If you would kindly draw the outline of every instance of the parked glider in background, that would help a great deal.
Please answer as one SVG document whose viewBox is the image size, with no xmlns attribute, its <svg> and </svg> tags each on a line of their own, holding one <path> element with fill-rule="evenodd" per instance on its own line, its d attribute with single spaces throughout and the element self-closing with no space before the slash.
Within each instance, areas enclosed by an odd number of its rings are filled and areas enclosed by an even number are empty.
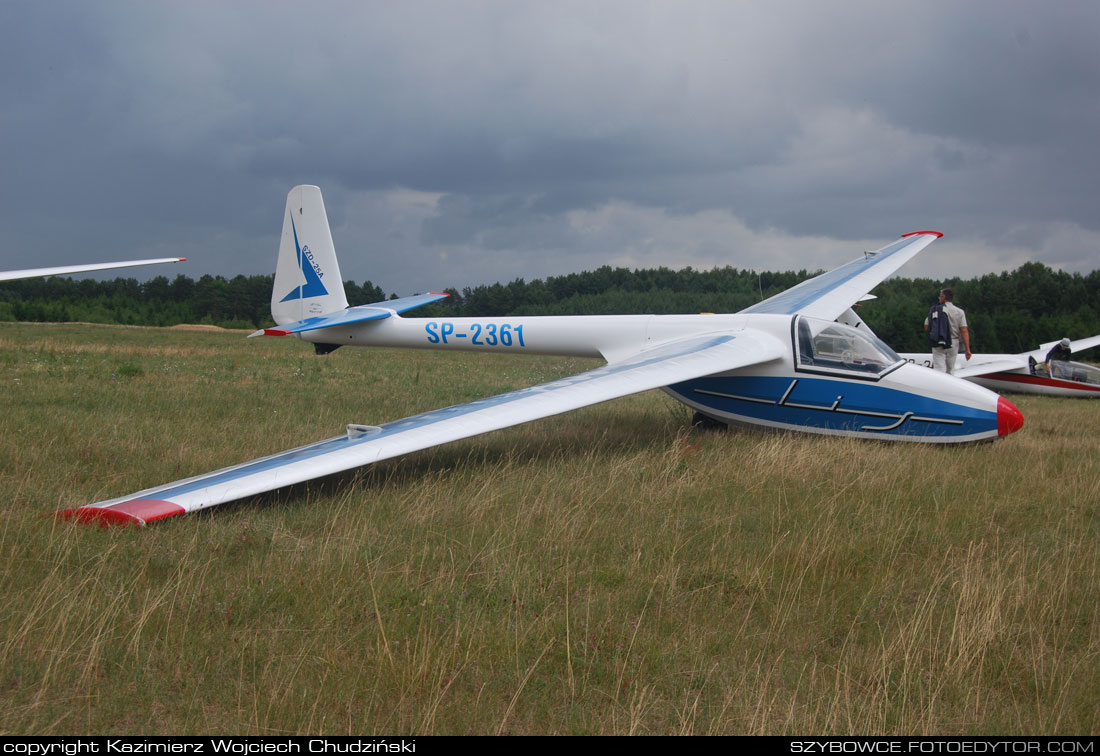
<svg viewBox="0 0 1100 756">
<path fill-rule="evenodd" d="M 252 335 L 294 335 L 326 353 L 344 345 L 378 346 L 602 357 L 608 364 L 575 376 L 378 425 L 349 425 L 340 436 L 221 470 L 60 513 L 80 520 L 139 524 L 220 504 L 422 449 L 658 387 L 711 419 L 731 424 L 876 439 L 948 443 L 994 439 L 1019 429 L 1024 419 L 1012 403 L 979 386 L 909 364 L 868 331 L 845 324 L 855 318 L 849 306 L 942 234 L 919 231 L 735 314 L 460 318 L 405 319 L 399 314 L 447 295 L 427 294 L 348 308 L 320 190 L 301 185 L 288 194 L 272 301 L 272 316 L 278 325 Z"/>
<path fill-rule="evenodd" d="M 0 281 L 5 281 L 57 275 L 67 275 L 109 269 L 186 261 L 187 258 L 177 257 L 162 258 L 66 266 L 8 271 L 0 271 Z"/>
<path fill-rule="evenodd" d="M 1100 398 L 1100 368 L 1077 362 L 1052 360 L 1049 364 L 1043 362 L 1050 349 L 1059 342 L 1044 343 L 1037 349 L 1016 354 L 973 354 L 968 362 L 962 354 L 956 361 L 954 375 L 995 391 L 1082 398 Z M 1100 335 L 1070 342 L 1070 350 L 1076 353 L 1100 344 Z M 931 355 L 921 353 L 907 353 L 900 355 L 910 362 L 931 368 Z"/>
</svg>

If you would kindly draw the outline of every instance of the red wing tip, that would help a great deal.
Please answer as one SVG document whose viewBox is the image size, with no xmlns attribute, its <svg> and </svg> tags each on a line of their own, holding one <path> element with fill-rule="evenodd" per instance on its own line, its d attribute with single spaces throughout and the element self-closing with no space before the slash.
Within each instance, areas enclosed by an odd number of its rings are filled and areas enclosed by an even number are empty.
<svg viewBox="0 0 1100 756">
<path fill-rule="evenodd" d="M 105 507 L 86 506 L 64 510 L 55 513 L 58 518 L 69 520 L 74 519 L 81 523 L 106 527 L 131 525 L 141 527 L 150 522 L 185 513 L 185 509 L 179 505 L 168 501 L 153 499 L 136 499 Z"/>
<path fill-rule="evenodd" d="M 183 262 L 187 261 L 188 258 L 184 257 L 179 257 L 181 258 L 177 258 L 178 263 L 179 262 Z"/>
<path fill-rule="evenodd" d="M 55 512 L 58 519 L 75 520 L 83 524 L 97 525 L 103 528 L 115 526 L 125 527 L 131 525 L 141 528 L 145 525 L 144 521 L 127 513 L 106 508 L 86 507 L 81 507 Z"/>
<path fill-rule="evenodd" d="M 943 233 L 937 231 L 931 230 L 925 230 L 923 231 L 919 231 L 903 234 L 901 238 L 904 238 L 916 235 L 928 234 L 936 236 L 938 238 L 943 238 Z"/>
<path fill-rule="evenodd" d="M 263 331 L 265 335 L 278 336 L 282 336 L 289 335 L 292 331 L 284 329 L 269 328 L 265 328 Z"/>
<path fill-rule="evenodd" d="M 450 297 L 450 293 L 440 292 L 430 292 L 431 295 L 436 296 L 446 297 Z"/>
</svg>

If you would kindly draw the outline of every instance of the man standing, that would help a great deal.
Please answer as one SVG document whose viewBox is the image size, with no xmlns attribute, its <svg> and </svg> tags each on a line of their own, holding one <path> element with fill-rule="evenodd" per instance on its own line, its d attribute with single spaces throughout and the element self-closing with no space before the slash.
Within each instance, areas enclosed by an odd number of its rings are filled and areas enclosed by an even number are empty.
<svg viewBox="0 0 1100 756">
<path fill-rule="evenodd" d="M 965 356 L 968 361 L 972 356 L 970 345 L 969 331 L 964 311 L 953 303 L 953 289 L 945 288 L 939 294 L 939 304 L 933 306 L 924 322 L 924 329 L 932 335 L 934 328 L 940 325 L 939 320 L 942 316 L 947 318 L 946 330 L 949 334 L 949 340 L 945 338 L 942 345 L 932 345 L 933 369 L 950 374 L 954 371 L 956 358 L 961 344 L 965 351 Z"/>
</svg>

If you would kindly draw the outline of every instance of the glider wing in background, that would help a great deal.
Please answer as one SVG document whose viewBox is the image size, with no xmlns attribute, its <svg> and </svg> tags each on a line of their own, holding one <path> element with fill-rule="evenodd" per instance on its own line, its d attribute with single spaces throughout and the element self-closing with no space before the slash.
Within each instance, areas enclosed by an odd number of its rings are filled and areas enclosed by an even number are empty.
<svg viewBox="0 0 1100 756">
<path fill-rule="evenodd" d="M 57 275 L 68 275 L 110 269 L 158 264 L 182 262 L 188 258 L 176 257 L 163 258 L 77 265 L 7 271 L 0 271 L 0 281 L 5 281 Z"/>
</svg>

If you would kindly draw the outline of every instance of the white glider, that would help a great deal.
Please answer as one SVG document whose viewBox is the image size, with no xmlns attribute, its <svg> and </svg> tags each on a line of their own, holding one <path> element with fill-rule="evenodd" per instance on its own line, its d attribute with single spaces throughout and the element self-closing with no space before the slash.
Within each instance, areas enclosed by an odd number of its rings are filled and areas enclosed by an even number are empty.
<svg viewBox="0 0 1100 756">
<path fill-rule="evenodd" d="M 1015 354 L 973 354 L 968 362 L 962 354 L 957 358 L 953 374 L 995 391 L 1079 398 L 1100 398 L 1100 368 L 1080 362 L 1053 360 L 1048 364 L 1044 362 L 1048 353 L 1058 342 L 1048 342 L 1034 350 Z M 1100 334 L 1092 337 L 1070 341 L 1070 350 L 1075 353 L 1100 345 Z M 901 356 L 909 362 L 932 368 L 930 354 L 906 353 Z"/>
<path fill-rule="evenodd" d="M 109 269 L 169 263 L 184 262 L 187 258 L 181 257 L 163 258 L 88 264 L 42 268 L 7 271 L 0 271 L 0 281 L 5 281 L 57 275 L 67 275 Z"/>
<path fill-rule="evenodd" d="M 348 308 L 320 189 L 302 185 L 289 192 L 272 299 L 272 315 L 278 325 L 252 335 L 291 335 L 314 344 L 319 355 L 347 345 L 548 354 L 604 358 L 607 364 L 579 375 L 378 425 L 350 425 L 336 437 L 209 473 L 59 513 L 85 522 L 139 524 L 194 511 L 411 452 L 658 387 L 710 419 L 729 424 L 865 438 L 940 443 L 958 443 L 999 438 L 1021 428 L 1024 418 L 1010 402 L 979 386 L 907 363 L 859 323 L 850 306 L 942 234 L 919 231 L 735 314 L 469 318 L 402 318 L 403 311 L 447 296 L 433 293 Z"/>
</svg>

